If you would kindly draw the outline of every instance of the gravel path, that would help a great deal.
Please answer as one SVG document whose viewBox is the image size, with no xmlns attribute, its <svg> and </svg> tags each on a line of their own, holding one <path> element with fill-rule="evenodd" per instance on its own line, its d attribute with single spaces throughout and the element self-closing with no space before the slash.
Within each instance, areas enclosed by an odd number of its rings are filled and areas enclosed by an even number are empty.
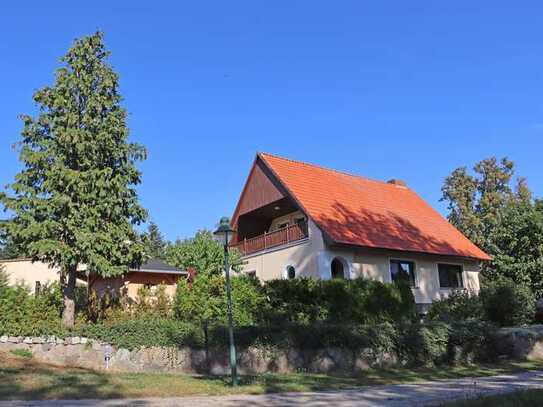
<svg viewBox="0 0 543 407">
<path fill-rule="evenodd" d="M 535 371 L 480 378 L 447 380 L 414 384 L 375 386 L 352 390 L 328 392 L 225 396 L 206 396 L 177 398 L 151 399 L 57 401 L 0 401 L 0 407 L 27 407 L 31 406 L 40 407 L 94 406 L 107 407 L 132 406 L 145 407 L 208 407 L 212 406 L 223 407 L 251 406 L 256 407 L 348 407 L 354 406 L 365 407 L 431 406 L 439 405 L 446 401 L 492 394 L 508 393 L 524 389 L 543 388 L 543 371 Z"/>
</svg>

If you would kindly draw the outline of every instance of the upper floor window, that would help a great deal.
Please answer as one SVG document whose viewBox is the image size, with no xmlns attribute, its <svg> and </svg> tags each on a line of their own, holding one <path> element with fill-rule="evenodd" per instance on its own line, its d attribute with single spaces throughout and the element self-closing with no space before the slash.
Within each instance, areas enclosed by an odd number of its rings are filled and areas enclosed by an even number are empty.
<svg viewBox="0 0 543 407">
<path fill-rule="evenodd" d="M 390 268 L 392 281 L 404 281 L 408 283 L 410 287 L 416 287 L 415 268 L 415 263 L 411 261 L 397 260 L 390 260 Z"/>
<path fill-rule="evenodd" d="M 441 288 L 463 288 L 462 266 L 458 265 L 446 264 L 438 264 L 438 269 L 440 285 Z"/>
<path fill-rule="evenodd" d="M 285 228 L 289 226 L 289 223 L 287 222 L 283 222 L 285 223 L 279 223 L 277 226 L 277 230 L 279 230 Z"/>
<path fill-rule="evenodd" d="M 294 279 L 296 276 L 296 271 L 294 266 L 288 266 L 286 269 L 286 275 L 287 279 Z"/>
</svg>

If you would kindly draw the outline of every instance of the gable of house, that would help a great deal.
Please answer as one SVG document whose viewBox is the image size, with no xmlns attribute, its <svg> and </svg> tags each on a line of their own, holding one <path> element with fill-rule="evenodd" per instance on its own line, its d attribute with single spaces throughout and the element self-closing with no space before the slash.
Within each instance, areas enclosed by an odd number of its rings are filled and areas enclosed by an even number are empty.
<svg viewBox="0 0 543 407">
<path fill-rule="evenodd" d="M 233 224 L 236 225 L 241 215 L 264 205 L 273 204 L 274 200 L 285 199 L 286 194 L 310 217 L 332 244 L 462 257 L 479 260 L 487 260 L 491 258 L 468 239 L 411 189 L 400 183 L 386 183 L 348 174 L 314 165 L 283 158 L 260 152 L 257 157 L 233 217 Z"/>
</svg>

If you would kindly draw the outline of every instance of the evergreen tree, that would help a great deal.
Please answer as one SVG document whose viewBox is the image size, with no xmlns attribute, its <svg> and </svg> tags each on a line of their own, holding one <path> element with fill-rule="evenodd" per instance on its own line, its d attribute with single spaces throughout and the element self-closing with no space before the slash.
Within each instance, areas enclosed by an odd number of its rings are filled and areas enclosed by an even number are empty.
<svg viewBox="0 0 543 407">
<path fill-rule="evenodd" d="M 142 179 L 135 165 L 136 161 L 145 159 L 146 153 L 142 146 L 127 142 L 129 131 L 126 124 L 126 111 L 122 106 L 118 86 L 118 76 L 107 63 L 109 52 L 105 49 L 102 33 L 98 32 L 93 35 L 79 39 L 61 60 L 62 65 L 57 71 L 54 85 L 34 92 L 34 100 L 40 108 L 37 117 L 22 115 L 23 127 L 20 145 L 20 157 L 23 167 L 11 185 L 13 195 L 1 194 L 0 200 L 15 215 L 7 225 L 7 230 L 14 243 L 35 260 L 41 260 L 60 268 L 60 282 L 64 300 L 63 321 L 66 326 L 73 326 L 75 311 L 74 292 L 78 267 L 85 263 L 88 271 L 105 277 L 116 276 L 126 272 L 129 265 L 137 265 L 142 261 L 143 247 L 133 225 L 144 221 L 147 212 L 139 205 L 135 187 Z"/>
<path fill-rule="evenodd" d="M 14 244 L 12 240 L 8 235 L 7 230 L 6 221 L 0 221 L 0 259 L 11 259 L 19 257 L 20 255 L 18 248 Z"/>
<path fill-rule="evenodd" d="M 148 229 L 146 233 L 144 233 L 143 238 L 145 246 L 145 255 L 151 258 L 155 258 L 164 259 L 167 243 L 160 231 L 157 224 L 151 221 L 148 226 Z"/>
</svg>

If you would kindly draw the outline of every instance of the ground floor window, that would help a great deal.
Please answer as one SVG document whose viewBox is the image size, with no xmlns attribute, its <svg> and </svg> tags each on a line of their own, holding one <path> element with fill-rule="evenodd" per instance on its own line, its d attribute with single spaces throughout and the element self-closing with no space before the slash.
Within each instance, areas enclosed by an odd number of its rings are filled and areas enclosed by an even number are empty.
<svg viewBox="0 0 543 407">
<path fill-rule="evenodd" d="M 408 283 L 412 287 L 416 287 L 415 268 L 415 263 L 411 261 L 397 260 L 390 260 L 390 268 L 392 281 L 404 281 Z"/>
<path fill-rule="evenodd" d="M 440 285 L 441 288 L 463 288 L 462 266 L 458 265 L 446 264 L 438 264 L 438 269 Z"/>
<path fill-rule="evenodd" d="M 248 277 L 255 279 L 256 279 L 256 270 L 251 270 L 246 273 Z"/>
<path fill-rule="evenodd" d="M 346 272 L 344 264 L 340 259 L 336 257 L 332 260 L 331 267 L 331 278 L 334 279 L 344 279 L 346 278 L 345 273 Z"/>
</svg>

